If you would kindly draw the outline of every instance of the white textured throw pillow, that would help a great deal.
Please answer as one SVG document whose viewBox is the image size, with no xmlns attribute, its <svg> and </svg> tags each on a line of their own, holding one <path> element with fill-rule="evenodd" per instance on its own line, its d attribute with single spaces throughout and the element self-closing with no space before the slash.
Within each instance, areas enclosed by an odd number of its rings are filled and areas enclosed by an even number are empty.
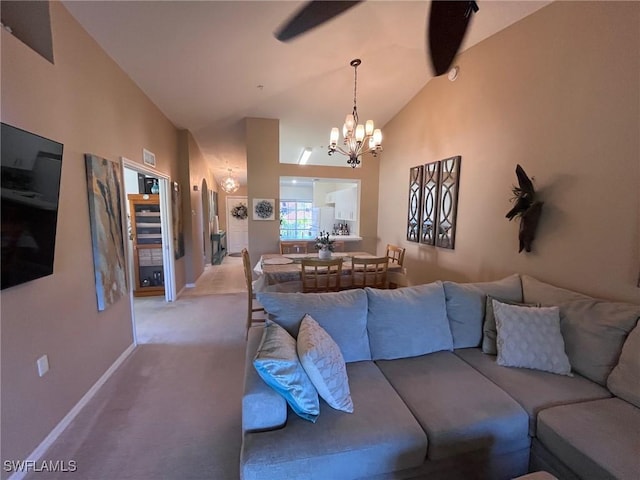
<svg viewBox="0 0 640 480">
<path fill-rule="evenodd" d="M 318 393 L 332 408 L 349 413 L 354 411 L 349 386 L 345 362 L 339 347 L 331 337 L 308 313 L 301 322 L 297 340 L 297 353 L 303 367 Z"/>
<path fill-rule="evenodd" d="M 553 373 L 572 376 L 571 371 L 571 366 L 565 351 L 564 341 L 560 329 L 559 307 L 548 307 L 534 308 L 504 304 L 494 300 L 493 305 L 497 329 L 497 363 L 503 366 L 535 369 Z"/>
</svg>

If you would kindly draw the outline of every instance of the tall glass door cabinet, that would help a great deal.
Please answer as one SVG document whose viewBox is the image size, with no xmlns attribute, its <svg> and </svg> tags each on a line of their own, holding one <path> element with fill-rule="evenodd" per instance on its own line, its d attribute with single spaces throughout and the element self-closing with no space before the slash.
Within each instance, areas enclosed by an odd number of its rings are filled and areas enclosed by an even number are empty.
<svg viewBox="0 0 640 480">
<path fill-rule="evenodd" d="M 130 210 L 130 233 L 133 243 L 133 257 L 135 278 L 134 291 L 134 296 L 156 296 L 165 294 L 163 272 L 163 261 L 162 238 L 159 195 L 155 194 L 128 194 Z"/>
</svg>

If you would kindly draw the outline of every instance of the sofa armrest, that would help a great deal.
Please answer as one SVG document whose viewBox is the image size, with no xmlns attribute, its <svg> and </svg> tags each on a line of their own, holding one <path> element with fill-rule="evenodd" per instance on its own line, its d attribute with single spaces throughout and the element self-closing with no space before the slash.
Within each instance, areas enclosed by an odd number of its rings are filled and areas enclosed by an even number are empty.
<svg viewBox="0 0 640 480">
<path fill-rule="evenodd" d="M 285 399 L 262 380 L 253 366 L 254 357 L 262 338 L 264 326 L 250 327 L 247 341 L 243 397 L 242 402 L 242 427 L 244 432 L 271 430 L 283 427 L 287 418 L 287 405 Z"/>
</svg>

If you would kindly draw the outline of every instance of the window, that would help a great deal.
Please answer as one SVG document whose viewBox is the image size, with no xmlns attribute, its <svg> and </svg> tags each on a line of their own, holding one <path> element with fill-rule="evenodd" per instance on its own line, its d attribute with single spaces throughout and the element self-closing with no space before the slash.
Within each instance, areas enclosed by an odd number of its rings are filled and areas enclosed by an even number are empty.
<svg viewBox="0 0 640 480">
<path fill-rule="evenodd" d="M 304 201 L 280 201 L 280 237 L 283 239 L 296 239 L 313 238 L 312 225 L 312 202 Z"/>
</svg>

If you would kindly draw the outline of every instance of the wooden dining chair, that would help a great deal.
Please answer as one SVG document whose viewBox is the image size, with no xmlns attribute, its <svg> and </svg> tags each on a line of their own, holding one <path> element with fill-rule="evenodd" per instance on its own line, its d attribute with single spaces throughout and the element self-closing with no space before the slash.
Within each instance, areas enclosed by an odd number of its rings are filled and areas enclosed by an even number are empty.
<svg viewBox="0 0 640 480">
<path fill-rule="evenodd" d="M 249 253 L 247 249 L 243 248 L 241 253 L 243 262 L 245 278 L 248 294 L 248 304 L 246 326 L 246 334 L 248 337 L 248 331 L 254 323 L 259 323 L 264 322 L 264 317 L 260 318 L 254 318 L 254 313 L 259 312 L 263 312 L 265 311 L 263 307 L 254 306 L 254 298 L 255 300 L 253 289 L 252 268 Z"/>
<path fill-rule="evenodd" d="M 342 272 L 343 258 L 339 257 L 328 260 L 324 260 L 305 258 L 301 260 L 301 271 L 302 289 L 303 293 L 340 291 Z"/>
<path fill-rule="evenodd" d="M 386 255 L 391 263 L 395 263 L 402 267 L 403 265 L 405 253 L 405 248 L 399 247 L 395 245 L 391 244 L 387 244 Z"/>
<path fill-rule="evenodd" d="M 280 253 L 283 254 L 306 253 L 308 253 L 308 242 L 300 241 L 280 241 Z"/>
<path fill-rule="evenodd" d="M 398 266 L 403 267 L 404 257 L 405 255 L 405 248 L 399 247 L 395 245 L 391 244 L 387 244 L 386 255 L 388 258 L 390 263 L 400 265 Z M 395 282 L 397 275 L 392 276 L 394 277 L 389 276 L 388 288 L 393 289 L 399 286 L 406 286 L 406 279 L 407 278 L 401 280 L 402 284 L 396 281 Z M 402 271 L 402 275 L 406 276 L 406 270 L 403 268 Z M 403 282 L 405 285 L 402 285 Z"/>
<path fill-rule="evenodd" d="M 332 251 L 337 252 L 345 252 L 345 241 L 337 240 L 333 242 L 334 250 Z"/>
<path fill-rule="evenodd" d="M 352 257 L 352 267 L 350 279 L 350 288 L 360 288 L 369 287 L 382 289 L 387 288 L 387 276 L 389 260 L 385 255 L 384 257 Z"/>
</svg>

